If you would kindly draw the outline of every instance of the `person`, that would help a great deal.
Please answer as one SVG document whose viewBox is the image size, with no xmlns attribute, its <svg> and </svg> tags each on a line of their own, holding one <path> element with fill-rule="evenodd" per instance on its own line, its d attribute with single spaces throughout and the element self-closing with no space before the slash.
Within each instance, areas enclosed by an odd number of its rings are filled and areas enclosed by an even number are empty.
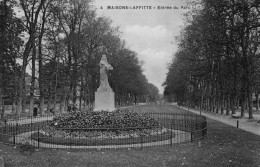
<svg viewBox="0 0 260 167">
<path fill-rule="evenodd" d="M 35 106 L 33 110 L 33 117 L 37 117 L 38 112 L 38 108 Z"/>
<path fill-rule="evenodd" d="M 100 85 L 98 89 L 97 90 L 98 92 L 103 91 L 112 91 L 112 90 L 109 84 L 108 80 L 108 76 L 107 74 L 108 70 L 113 70 L 113 68 L 107 61 L 106 55 L 102 55 L 102 56 L 101 60 L 99 64 L 100 68 Z"/>
<path fill-rule="evenodd" d="M 72 107 L 70 106 L 72 105 L 68 105 L 67 110 L 69 112 L 71 112 Z"/>
<path fill-rule="evenodd" d="M 54 114 L 54 108 L 51 108 L 50 111 L 50 113 Z"/>
<path fill-rule="evenodd" d="M 76 111 L 77 109 L 77 105 L 73 105 L 72 110 L 72 111 Z"/>
</svg>

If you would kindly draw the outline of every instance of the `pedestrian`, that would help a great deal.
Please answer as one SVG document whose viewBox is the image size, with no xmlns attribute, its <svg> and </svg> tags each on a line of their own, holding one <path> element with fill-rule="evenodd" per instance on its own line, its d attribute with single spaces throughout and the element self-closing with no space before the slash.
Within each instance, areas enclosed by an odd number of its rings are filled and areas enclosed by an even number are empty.
<svg viewBox="0 0 260 167">
<path fill-rule="evenodd" d="M 51 108 L 50 111 L 50 113 L 54 114 L 54 108 Z"/>
<path fill-rule="evenodd" d="M 38 108 L 35 106 L 33 110 L 33 117 L 37 117 L 38 112 Z"/>
<path fill-rule="evenodd" d="M 77 105 L 73 105 L 72 110 L 72 111 L 76 111 L 77 109 Z"/>
<path fill-rule="evenodd" d="M 67 108 L 67 110 L 70 114 L 72 108 L 71 107 L 70 103 Z"/>
</svg>

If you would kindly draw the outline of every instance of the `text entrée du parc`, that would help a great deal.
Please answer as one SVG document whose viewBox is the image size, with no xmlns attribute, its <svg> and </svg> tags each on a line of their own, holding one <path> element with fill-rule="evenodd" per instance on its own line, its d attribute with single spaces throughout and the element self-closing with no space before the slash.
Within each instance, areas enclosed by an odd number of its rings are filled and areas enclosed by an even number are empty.
<svg viewBox="0 0 260 167">
<path fill-rule="evenodd" d="M 142 10 L 150 10 L 155 9 L 159 10 L 163 10 L 167 9 L 165 10 L 180 9 L 190 9 L 190 7 L 188 6 L 107 6 L 106 9 L 112 9 L 110 10 L 116 9 L 116 10 L 120 9 L 125 10 L 129 9 Z M 101 9 L 103 9 L 102 5 L 100 8 Z"/>
</svg>

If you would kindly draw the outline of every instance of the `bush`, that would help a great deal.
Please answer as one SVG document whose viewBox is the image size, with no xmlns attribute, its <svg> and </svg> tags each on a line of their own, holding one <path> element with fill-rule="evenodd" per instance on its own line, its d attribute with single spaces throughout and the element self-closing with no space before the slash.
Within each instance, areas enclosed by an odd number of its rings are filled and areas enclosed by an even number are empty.
<svg viewBox="0 0 260 167">
<path fill-rule="evenodd" d="M 54 117 L 52 121 L 50 123 L 49 121 L 49 126 L 54 128 L 57 129 L 61 129 L 73 131 L 76 131 L 80 129 L 97 130 L 97 129 L 107 131 L 107 129 L 114 131 L 122 130 L 126 131 L 130 130 L 147 129 L 151 129 L 157 127 L 158 127 L 159 123 L 153 118 L 149 116 L 146 114 L 142 114 L 138 113 L 128 110 L 117 110 L 113 112 L 100 111 L 100 112 L 87 111 L 85 112 L 73 112 Z"/>
</svg>

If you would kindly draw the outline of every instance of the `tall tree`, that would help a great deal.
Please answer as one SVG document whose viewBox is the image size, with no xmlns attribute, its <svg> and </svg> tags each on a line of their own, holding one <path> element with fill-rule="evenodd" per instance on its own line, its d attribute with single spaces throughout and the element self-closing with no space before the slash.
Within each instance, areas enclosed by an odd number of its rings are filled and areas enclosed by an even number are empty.
<svg viewBox="0 0 260 167">
<path fill-rule="evenodd" d="M 39 17 L 39 14 L 46 0 L 34 1 L 30 1 L 20 0 L 19 2 L 24 14 L 24 24 L 29 37 L 28 38 L 27 42 L 26 42 L 22 57 L 23 62 L 22 63 L 22 73 L 19 79 L 19 80 L 18 101 L 16 114 L 20 115 L 22 110 L 22 101 L 27 99 L 23 99 L 23 98 L 25 94 L 24 86 L 25 82 L 25 78 L 26 68 L 28 64 L 28 59 L 32 50 L 35 46 L 36 30 Z M 32 71 L 32 87 L 31 91 L 33 91 L 35 80 L 35 71 L 36 70 Z M 34 50 L 32 54 L 32 59 L 35 60 L 36 54 L 36 50 Z"/>
<path fill-rule="evenodd" d="M 15 102 L 15 98 L 17 90 L 17 77 L 19 74 L 20 70 L 16 60 L 18 59 L 21 46 L 23 42 L 21 38 L 21 34 L 24 30 L 22 23 L 20 19 L 15 17 L 15 14 L 13 10 L 13 6 L 16 4 L 15 1 L 2 1 L 0 5 L 1 13 L 0 18 L 1 16 L 1 30 L 0 55 L 0 69 L 0 100 L 1 110 L 2 116 L 4 113 L 4 105 L 2 101 L 3 94 L 6 98 L 14 100 L 13 101 L 14 104 Z"/>
<path fill-rule="evenodd" d="M 165 84 L 165 94 L 174 94 L 178 98 L 182 97 L 182 101 L 188 101 L 191 92 L 194 100 L 196 104 L 200 98 L 201 107 L 217 113 L 220 107 L 223 114 L 225 106 L 226 114 L 230 114 L 231 108 L 233 111 L 238 99 L 242 100 L 241 116 L 244 116 L 244 107 L 247 99 L 249 106 L 249 119 L 253 118 L 252 113 L 252 93 L 254 86 L 254 76 L 256 75 L 255 64 L 259 59 L 256 55 L 259 43 L 259 34 L 256 33 L 259 26 L 257 19 L 259 16 L 259 12 L 255 3 L 250 1 L 238 1 L 234 0 L 228 1 L 224 0 L 203 0 L 201 2 L 203 9 L 193 11 L 187 15 L 188 23 L 181 35 L 178 39 L 179 43 L 179 51 L 175 54 L 175 58 L 170 65 Z M 177 87 L 178 84 L 182 89 Z M 178 96 L 177 91 L 181 96 Z"/>
</svg>

